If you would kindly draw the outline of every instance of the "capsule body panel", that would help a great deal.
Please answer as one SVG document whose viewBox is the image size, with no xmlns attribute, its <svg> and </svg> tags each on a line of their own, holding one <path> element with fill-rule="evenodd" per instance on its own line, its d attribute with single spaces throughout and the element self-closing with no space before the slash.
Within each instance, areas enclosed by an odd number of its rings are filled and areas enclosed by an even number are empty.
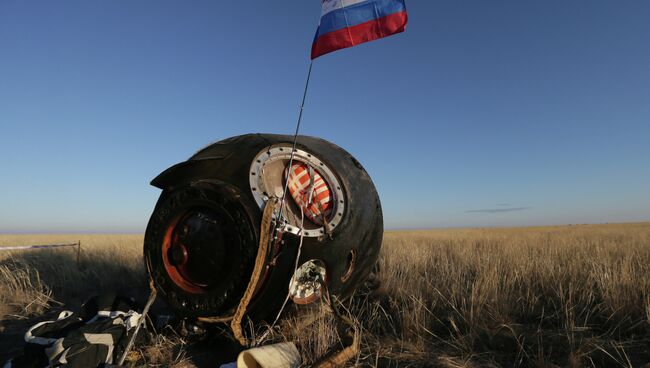
<svg viewBox="0 0 650 368">
<path fill-rule="evenodd" d="M 274 216 L 278 239 L 269 246 L 260 283 L 248 310 L 248 315 L 257 320 L 273 317 L 286 297 L 296 267 L 314 261 L 323 268 L 325 288 L 341 298 L 347 297 L 367 276 L 377 262 L 383 233 L 383 221 L 380 202 L 372 181 L 358 161 L 340 147 L 319 138 L 299 136 L 292 156 L 293 135 L 250 134 L 230 138 L 205 147 L 186 161 L 170 167 L 153 180 L 151 184 L 163 190 L 151 217 L 145 237 L 145 261 L 157 288 L 170 305 L 184 316 L 225 316 L 235 308 L 246 287 L 252 272 L 261 232 L 269 229 L 260 229 L 263 208 L 273 196 L 279 200 Z M 293 299 L 299 304 L 314 298 Z"/>
</svg>

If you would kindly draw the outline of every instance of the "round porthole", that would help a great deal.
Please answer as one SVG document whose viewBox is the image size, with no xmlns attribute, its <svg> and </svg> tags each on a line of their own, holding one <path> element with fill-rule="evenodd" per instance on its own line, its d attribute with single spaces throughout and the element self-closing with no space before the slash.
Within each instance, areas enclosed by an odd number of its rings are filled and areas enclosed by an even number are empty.
<svg viewBox="0 0 650 368">
<path fill-rule="evenodd" d="M 281 199 L 286 185 L 288 192 L 284 199 L 283 222 L 283 231 L 308 237 L 319 237 L 331 232 L 340 223 L 345 211 L 345 198 L 341 184 L 335 174 L 328 165 L 311 153 L 300 149 L 295 150 L 291 167 L 288 166 L 291 159 L 291 145 L 283 144 L 273 146 L 260 152 L 254 157 L 249 173 L 250 189 L 257 203 L 261 209 L 269 198 L 274 197 Z"/>
</svg>

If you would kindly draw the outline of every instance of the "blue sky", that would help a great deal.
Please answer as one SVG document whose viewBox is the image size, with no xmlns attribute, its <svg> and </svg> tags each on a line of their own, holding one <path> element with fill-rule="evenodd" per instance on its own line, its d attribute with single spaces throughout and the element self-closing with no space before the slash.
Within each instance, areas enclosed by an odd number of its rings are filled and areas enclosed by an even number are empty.
<svg viewBox="0 0 650 368">
<path fill-rule="evenodd" d="M 301 133 L 326 138 L 346 148 L 362 162 L 374 180 L 381 196 L 387 228 L 529 225 L 614 222 L 650 220 L 650 3 L 646 0 L 547 0 L 543 1 L 459 0 L 407 0 L 410 22 L 406 33 L 316 59 Z M 160 191 L 148 182 L 166 167 L 181 161 L 209 142 L 248 132 L 292 133 L 309 61 L 309 50 L 320 12 L 320 1 L 164 1 L 160 0 L 60 1 L 4 0 L 0 2 L 0 232 L 142 232 Z"/>
</svg>

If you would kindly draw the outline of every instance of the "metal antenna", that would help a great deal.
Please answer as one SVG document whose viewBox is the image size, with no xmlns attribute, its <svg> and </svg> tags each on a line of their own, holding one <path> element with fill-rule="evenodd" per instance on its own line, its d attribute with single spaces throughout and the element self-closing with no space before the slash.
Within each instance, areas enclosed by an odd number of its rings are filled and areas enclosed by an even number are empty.
<svg viewBox="0 0 650 368">
<path fill-rule="evenodd" d="M 313 63 L 313 59 L 309 63 L 309 68 L 303 95 L 296 127 L 294 135 L 290 158 L 287 172 L 285 180 L 280 208 L 278 216 L 277 229 L 282 226 L 282 217 L 285 204 L 286 194 L 288 189 L 289 177 L 291 169 L 293 162 L 297 139 L 301 123 L 306 98 L 312 70 Z"/>
</svg>

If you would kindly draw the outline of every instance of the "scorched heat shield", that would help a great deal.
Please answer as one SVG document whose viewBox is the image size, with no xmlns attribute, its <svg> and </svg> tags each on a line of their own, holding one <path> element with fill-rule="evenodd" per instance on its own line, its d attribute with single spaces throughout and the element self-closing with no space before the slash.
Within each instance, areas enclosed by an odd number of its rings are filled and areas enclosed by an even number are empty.
<svg viewBox="0 0 650 368">
<path fill-rule="evenodd" d="M 341 298 L 349 296 L 356 286 L 365 279 L 377 261 L 383 233 L 383 221 L 379 198 L 370 177 L 357 160 L 340 147 L 317 137 L 298 136 L 291 166 L 292 135 L 250 134 L 229 138 L 204 148 L 189 159 L 166 170 L 151 182 L 162 191 L 151 217 L 145 234 L 144 251 L 146 266 L 159 292 L 180 315 L 195 317 L 218 317 L 232 315 L 251 279 L 261 235 L 266 231 L 270 238 L 261 275 L 246 313 L 253 319 L 260 320 L 276 314 L 292 285 L 291 299 L 298 304 L 307 304 L 319 298 L 322 286 Z M 274 206 L 272 227 L 261 229 L 263 209 L 268 203 Z M 287 192 L 282 206 L 283 191 L 286 186 Z"/>
</svg>

